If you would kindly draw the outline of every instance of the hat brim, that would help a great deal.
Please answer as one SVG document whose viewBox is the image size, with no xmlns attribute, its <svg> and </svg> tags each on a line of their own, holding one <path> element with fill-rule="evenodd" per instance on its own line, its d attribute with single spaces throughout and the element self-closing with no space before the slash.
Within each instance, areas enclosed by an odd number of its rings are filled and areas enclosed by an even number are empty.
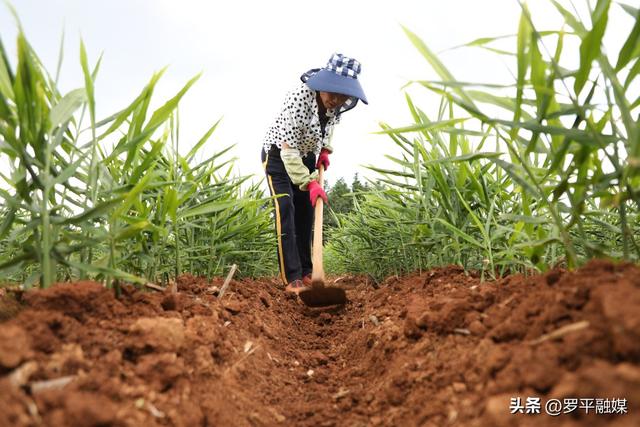
<svg viewBox="0 0 640 427">
<path fill-rule="evenodd" d="M 309 88 L 316 91 L 331 92 L 338 93 L 358 98 L 359 99 L 366 104 L 368 104 L 365 94 L 358 80 L 350 77 L 339 75 L 331 71 L 321 69 L 305 81 Z"/>
</svg>

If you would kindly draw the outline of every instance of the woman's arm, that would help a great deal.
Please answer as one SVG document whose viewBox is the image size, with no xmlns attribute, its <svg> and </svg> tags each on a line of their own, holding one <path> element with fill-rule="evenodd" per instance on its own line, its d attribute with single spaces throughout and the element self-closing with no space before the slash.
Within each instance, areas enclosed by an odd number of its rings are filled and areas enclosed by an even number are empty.
<svg viewBox="0 0 640 427">
<path fill-rule="evenodd" d="M 281 158 L 288 174 L 293 184 L 297 185 L 305 192 L 310 181 L 317 179 L 317 170 L 310 174 L 308 168 L 304 165 L 298 149 L 292 148 L 287 144 L 283 142 L 281 152 Z"/>
</svg>

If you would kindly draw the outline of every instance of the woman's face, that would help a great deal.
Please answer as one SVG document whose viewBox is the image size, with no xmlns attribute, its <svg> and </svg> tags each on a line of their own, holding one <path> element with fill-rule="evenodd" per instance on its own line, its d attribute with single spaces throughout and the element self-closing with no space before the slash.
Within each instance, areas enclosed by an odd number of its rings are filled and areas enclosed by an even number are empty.
<svg viewBox="0 0 640 427">
<path fill-rule="evenodd" d="M 320 96 L 323 106 L 327 109 L 334 109 L 341 106 L 343 104 L 349 99 L 349 96 L 337 93 L 331 92 L 326 92 L 320 91 Z"/>
</svg>

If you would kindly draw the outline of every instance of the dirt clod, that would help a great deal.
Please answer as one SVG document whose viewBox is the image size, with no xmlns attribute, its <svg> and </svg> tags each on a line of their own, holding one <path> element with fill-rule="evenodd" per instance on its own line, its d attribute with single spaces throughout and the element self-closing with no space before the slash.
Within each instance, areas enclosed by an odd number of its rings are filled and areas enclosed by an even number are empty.
<svg viewBox="0 0 640 427">
<path fill-rule="evenodd" d="M 129 330 L 131 338 L 131 346 L 136 348 L 145 347 L 151 347 L 157 350 L 164 351 L 176 351 L 181 348 L 185 340 L 185 333 L 183 323 L 181 319 L 171 318 L 156 317 L 154 318 L 141 318 L 135 321 Z"/>
<path fill-rule="evenodd" d="M 16 325 L 3 325 L 0 329 L 0 371 L 3 369 L 11 369 L 16 367 L 24 360 L 31 355 L 31 348 L 27 333 L 20 327 Z"/>
<path fill-rule="evenodd" d="M 242 312 L 243 310 L 243 306 L 240 302 L 234 301 L 229 301 L 231 302 L 226 302 L 224 306 L 227 311 L 234 315 L 236 315 Z"/>
</svg>

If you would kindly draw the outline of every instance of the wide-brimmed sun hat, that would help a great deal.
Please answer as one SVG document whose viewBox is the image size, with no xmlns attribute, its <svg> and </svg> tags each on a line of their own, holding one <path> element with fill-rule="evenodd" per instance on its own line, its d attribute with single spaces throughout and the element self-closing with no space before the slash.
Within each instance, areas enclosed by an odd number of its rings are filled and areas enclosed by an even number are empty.
<svg viewBox="0 0 640 427">
<path fill-rule="evenodd" d="M 301 76 L 301 80 L 306 83 L 309 88 L 316 91 L 331 92 L 337 93 L 349 96 L 349 99 L 339 108 L 339 114 L 356 106 L 358 99 L 368 105 L 368 102 L 360 83 L 357 78 L 361 71 L 361 64 L 356 60 L 338 53 L 333 53 L 327 64 L 324 68 L 317 68 L 309 70 Z"/>
</svg>

